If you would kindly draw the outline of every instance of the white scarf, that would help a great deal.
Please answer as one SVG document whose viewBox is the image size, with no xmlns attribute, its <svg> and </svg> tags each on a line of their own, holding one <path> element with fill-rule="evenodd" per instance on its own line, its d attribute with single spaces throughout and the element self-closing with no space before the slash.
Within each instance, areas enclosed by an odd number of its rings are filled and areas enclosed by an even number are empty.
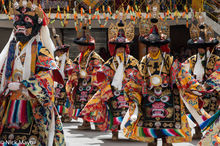
<svg viewBox="0 0 220 146">
<path fill-rule="evenodd" d="M 18 62 L 22 63 L 20 61 L 20 56 L 21 56 L 25 53 L 26 53 L 25 58 L 24 65 L 22 69 L 23 69 L 23 80 L 26 80 L 30 78 L 31 74 L 31 65 L 32 53 L 31 55 L 32 49 L 32 44 L 36 38 L 38 43 L 40 40 L 40 38 L 38 34 L 37 36 L 33 37 L 23 49 L 19 55 L 18 56 L 18 52 L 19 48 L 17 46 L 16 48 L 15 55 L 17 56 L 15 60 L 15 66 L 17 63 Z"/>
<path fill-rule="evenodd" d="M 203 62 L 205 60 L 205 56 L 201 59 L 199 52 L 197 55 L 197 60 L 194 68 L 194 72 L 193 72 L 195 76 L 196 74 L 196 79 L 200 82 L 204 81 L 203 80 L 204 72 L 204 68 L 202 64 L 202 60 Z"/>
<path fill-rule="evenodd" d="M 197 55 L 197 60 L 194 68 L 194 72 L 193 72 L 195 76 L 196 74 L 196 79 L 200 82 L 204 81 L 203 80 L 204 72 L 205 74 L 204 68 L 202 64 L 202 61 L 206 60 L 205 59 L 205 55 L 201 60 L 201 57 L 199 53 Z M 206 53 L 208 59 L 207 60 L 207 64 L 209 61 L 209 59 L 211 55 L 210 51 L 207 51 L 207 55 Z"/>
<path fill-rule="evenodd" d="M 26 80 L 30 78 L 31 72 L 31 64 L 32 54 L 31 56 L 32 48 L 32 42 L 33 44 L 34 40 L 37 40 L 38 43 L 40 40 L 40 36 L 38 35 L 34 37 L 28 42 L 19 55 L 18 56 L 19 50 L 19 43 L 21 42 L 17 42 L 15 52 L 15 56 L 16 56 L 14 64 L 14 69 L 17 69 L 23 71 L 23 77 L 22 75 L 23 80 Z M 5 82 L 6 84 L 5 78 L 5 74 L 7 63 L 7 56 L 5 59 L 5 63 L 2 76 L 1 85 L 1 93 L 5 87 Z M 25 52 L 26 54 L 24 63 L 24 67 L 22 64 L 20 58 Z"/>
<path fill-rule="evenodd" d="M 116 59 L 118 63 L 118 67 L 117 70 L 114 63 L 114 60 L 113 63 L 116 70 L 115 73 L 114 77 L 113 78 L 112 84 L 111 85 L 117 89 L 120 90 L 122 89 L 122 82 L 124 78 L 124 63 L 123 61 L 121 62 L 119 57 L 117 56 L 116 55 Z M 128 57 L 126 64 L 127 64 L 129 58 L 129 54 Z"/>
<path fill-rule="evenodd" d="M 59 57 L 59 61 L 61 61 L 60 71 L 63 78 L 64 79 L 65 78 L 64 67 L 65 69 L 65 64 L 67 56 L 67 53 L 65 53 Z"/>
</svg>

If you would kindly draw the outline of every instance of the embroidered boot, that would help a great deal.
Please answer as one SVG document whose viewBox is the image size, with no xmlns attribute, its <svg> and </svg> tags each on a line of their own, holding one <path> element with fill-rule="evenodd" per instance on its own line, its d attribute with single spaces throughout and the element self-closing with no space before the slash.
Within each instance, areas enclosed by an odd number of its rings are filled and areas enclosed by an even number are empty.
<svg viewBox="0 0 220 146">
<path fill-rule="evenodd" d="M 172 143 L 167 143 L 166 139 L 164 138 L 162 138 L 162 146 L 172 146 Z"/>
<path fill-rule="evenodd" d="M 95 124 L 95 129 L 96 131 L 100 131 L 99 127 Z"/>
<path fill-rule="evenodd" d="M 174 146 L 170 143 L 163 143 L 162 146 Z"/>
<path fill-rule="evenodd" d="M 154 142 L 148 143 L 148 146 L 157 146 L 157 139 L 154 139 Z"/>
<path fill-rule="evenodd" d="M 148 146 L 157 146 L 157 143 L 155 142 L 150 142 L 152 143 L 148 143 Z"/>
<path fill-rule="evenodd" d="M 91 130 L 90 122 L 88 122 L 84 120 L 83 119 L 83 124 L 80 126 L 78 126 L 78 129 L 83 130 Z"/>
<path fill-rule="evenodd" d="M 118 139 L 118 131 L 112 131 L 112 139 L 113 141 L 117 141 Z"/>
</svg>

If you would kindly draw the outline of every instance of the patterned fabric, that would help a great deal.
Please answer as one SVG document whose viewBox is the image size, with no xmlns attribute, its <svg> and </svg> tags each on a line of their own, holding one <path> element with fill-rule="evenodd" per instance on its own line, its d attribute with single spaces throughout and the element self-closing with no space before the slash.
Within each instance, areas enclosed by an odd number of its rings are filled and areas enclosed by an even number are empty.
<svg viewBox="0 0 220 146">
<path fill-rule="evenodd" d="M 10 100 L 9 103 L 6 115 L 3 120 L 4 123 L 9 125 L 9 128 L 19 128 L 19 125 L 16 124 L 22 124 L 31 123 L 32 121 L 33 114 L 31 109 L 31 105 L 30 101 L 24 100 Z M 18 111 L 20 112 L 17 112 Z M 6 120 L 8 121 L 5 121 Z"/>
<path fill-rule="evenodd" d="M 6 79 L 7 79 L 11 76 L 12 72 L 12 70 L 13 66 L 12 66 L 14 59 L 15 54 L 16 42 L 17 41 L 13 40 L 10 42 L 10 45 L 8 55 L 9 56 L 7 60 L 6 71 Z"/>
<path fill-rule="evenodd" d="M 220 100 L 218 97 L 219 97 L 220 85 L 220 78 L 219 74 L 220 70 L 220 57 L 216 55 L 212 54 L 209 59 L 209 60 L 206 65 L 205 69 L 205 73 L 204 75 L 202 84 L 204 84 L 205 85 L 207 90 L 209 90 L 213 89 L 214 91 L 210 93 L 206 93 L 203 97 L 203 101 L 204 103 L 203 107 L 208 114 L 213 115 L 217 111 L 218 107 L 218 103 Z M 194 76 L 193 71 L 194 73 L 194 68 L 196 63 L 197 57 L 197 55 L 195 55 L 191 57 L 184 63 L 185 66 L 189 66 L 187 68 L 187 70 L 190 74 Z M 207 85 L 209 86 L 206 86 Z"/>
<path fill-rule="evenodd" d="M 204 129 L 208 129 L 203 133 L 205 133 L 201 140 L 199 141 L 198 145 L 200 146 L 204 146 L 209 145 L 218 146 L 220 143 L 219 139 L 220 123 L 220 110 L 217 111 L 215 115 L 211 118 L 210 119 L 214 120 L 211 125 L 207 124 L 210 122 L 205 121 L 203 126 L 206 125 L 204 128 Z"/>
<path fill-rule="evenodd" d="M 186 90 L 197 90 L 201 91 L 203 89 L 194 78 L 189 75 L 182 67 L 181 69 L 181 64 L 177 60 L 173 62 L 173 57 L 167 54 L 164 56 L 160 55 L 157 59 L 151 59 L 148 55 L 143 58 L 140 64 L 139 69 L 140 72 L 132 73 L 132 79 L 125 85 L 125 92 L 129 97 L 128 99 L 130 104 L 129 111 L 130 116 L 127 120 L 125 126 L 123 130 L 126 137 L 137 140 L 142 141 L 149 142 L 153 142 L 155 138 L 166 138 L 167 143 L 175 143 L 182 142 L 191 141 L 191 131 L 187 119 L 185 111 L 185 107 L 180 97 L 180 93 L 185 93 Z M 162 78 L 161 85 L 157 86 L 153 86 L 150 80 L 153 75 L 158 75 Z M 139 112 L 137 120 L 132 124 L 130 118 L 134 112 L 135 106 L 135 102 L 137 103 L 139 108 Z M 196 96 L 191 96 L 192 99 L 196 99 Z M 164 65 L 161 69 L 162 62 L 164 62 Z M 195 106 L 197 106 L 198 102 Z"/>
<path fill-rule="evenodd" d="M 79 64 L 80 55 L 74 60 L 72 64 L 69 68 L 68 75 L 68 80 L 66 85 L 66 89 L 67 95 L 71 103 L 71 107 L 69 109 L 69 114 L 71 118 L 77 119 L 81 111 L 87 103 L 97 91 L 97 87 L 96 79 L 95 75 L 97 71 L 101 66 L 103 64 L 103 60 L 101 58 L 97 53 L 93 52 L 92 52 L 90 60 L 89 60 L 87 68 L 85 70 L 87 74 L 87 76 L 83 78 L 84 77 L 80 77 L 80 73 Z M 85 65 L 87 61 L 88 56 L 85 56 L 83 61 L 81 61 L 81 66 Z"/>
<path fill-rule="evenodd" d="M 71 68 L 72 62 L 70 59 L 67 59 L 65 65 L 64 69 L 65 73 L 64 71 L 65 76 L 64 83 L 65 81 L 64 85 L 60 84 L 57 85 L 55 89 L 55 103 L 57 110 L 59 114 L 60 115 L 67 118 L 68 116 L 69 118 L 69 112 L 70 102 L 68 98 L 67 97 L 66 90 L 66 86 L 65 86 L 68 79 L 68 72 Z M 60 66 L 60 63 L 62 62 L 57 62 L 58 66 Z"/>
<path fill-rule="evenodd" d="M 42 48 L 39 53 L 38 59 L 36 63 L 36 66 L 39 68 L 36 68 L 40 70 L 42 68 L 52 70 L 56 70 L 58 69 L 55 61 L 49 51 L 50 50 L 48 50 L 44 48 Z"/>
<path fill-rule="evenodd" d="M 219 77 L 220 73 L 220 65 L 217 70 L 210 75 L 208 79 L 207 79 L 205 83 L 209 86 L 212 88 L 210 89 L 213 89 L 217 91 L 218 92 L 220 92 L 220 75 Z"/>
<path fill-rule="evenodd" d="M 116 61 L 115 57 L 110 58 L 102 67 L 98 72 L 99 74 L 103 74 L 103 80 L 98 83 L 99 90 L 98 91 L 87 104 L 84 108 L 81 113 L 84 117 L 84 119 L 91 122 L 95 122 L 100 129 L 103 130 L 108 130 L 117 131 L 119 128 L 123 118 L 127 111 L 128 104 L 126 101 L 126 97 L 124 91 L 123 93 L 124 87 L 124 86 L 130 79 L 130 75 L 133 71 L 137 72 L 138 68 L 138 60 L 137 60 L 133 57 L 129 55 L 128 59 L 128 63 L 126 64 L 124 74 L 124 78 L 122 84 L 123 86 L 121 91 L 118 91 L 111 86 L 111 82 L 112 82 L 115 72 L 115 67 L 114 69 L 113 61 L 118 65 Z"/>
<path fill-rule="evenodd" d="M 218 110 L 213 116 L 205 121 L 201 124 L 200 125 L 201 130 L 204 131 L 208 129 L 215 121 L 215 120 L 219 118 L 220 114 L 220 110 Z"/>
<path fill-rule="evenodd" d="M 55 145 L 65 145 L 64 136 L 61 122 L 58 116 L 54 103 L 54 79 L 59 78 L 61 75 L 53 74 L 57 68 L 55 63 L 52 57 L 47 49 L 43 48 L 38 51 L 36 66 L 36 73 L 27 80 L 22 80 L 21 82 L 25 89 L 21 89 L 13 92 L 9 94 L 6 92 L 2 93 L 0 99 L 2 104 L 0 106 L 0 119 L 5 119 L 0 122 L 0 140 L 6 141 L 7 140 L 25 141 L 28 142 L 31 140 L 37 143 L 35 145 L 47 145 L 49 140 L 49 134 L 50 126 L 52 123 L 52 116 L 55 120 L 55 135 L 53 140 Z M 10 81 L 14 81 L 13 72 Z M 27 90 L 29 94 L 25 93 L 24 90 Z"/>
</svg>

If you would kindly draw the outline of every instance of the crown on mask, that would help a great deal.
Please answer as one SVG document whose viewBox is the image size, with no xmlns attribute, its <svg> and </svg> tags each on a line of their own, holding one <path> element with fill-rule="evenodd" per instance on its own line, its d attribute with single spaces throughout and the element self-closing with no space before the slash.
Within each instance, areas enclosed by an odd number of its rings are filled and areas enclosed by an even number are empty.
<svg viewBox="0 0 220 146">
<path fill-rule="evenodd" d="M 14 5 L 10 6 L 9 10 L 10 8 L 9 13 L 12 15 L 18 15 L 23 13 L 24 14 L 30 15 L 32 16 L 39 15 L 37 16 L 43 20 L 44 16 L 44 13 L 42 9 L 38 7 L 38 3 L 37 0 L 34 0 L 33 3 L 29 0 L 28 1 L 26 0 L 20 0 L 19 2 L 16 0 L 14 0 L 13 3 L 13 4 Z"/>
</svg>

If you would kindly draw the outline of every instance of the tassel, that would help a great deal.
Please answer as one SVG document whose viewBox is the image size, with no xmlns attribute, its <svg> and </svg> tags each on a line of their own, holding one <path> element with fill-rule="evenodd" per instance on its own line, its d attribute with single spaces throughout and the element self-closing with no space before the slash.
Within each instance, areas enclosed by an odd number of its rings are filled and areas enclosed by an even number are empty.
<svg viewBox="0 0 220 146">
<path fill-rule="evenodd" d="M 93 15 L 92 19 L 95 19 L 96 17 L 96 15 Z"/>
<path fill-rule="evenodd" d="M 56 20 L 58 17 L 59 13 L 57 11 L 55 18 Z"/>
<path fill-rule="evenodd" d="M 83 15 L 83 8 L 81 8 L 81 18 Z"/>
<path fill-rule="evenodd" d="M 91 6 L 89 6 L 89 14 L 91 14 Z"/>
<path fill-rule="evenodd" d="M 185 15 L 185 12 L 183 12 L 182 17 L 186 16 Z"/>
<path fill-rule="evenodd" d="M 109 7 L 109 11 L 110 15 L 112 15 L 111 8 L 109 5 L 108 9 Z"/>
<path fill-rule="evenodd" d="M 74 18 L 75 22 L 77 18 L 77 15 L 78 14 L 74 13 Z"/>
<path fill-rule="evenodd" d="M 59 15 L 60 20 L 62 20 L 62 16 L 60 12 Z"/>
<path fill-rule="evenodd" d="M 163 18 L 160 16 L 161 21 L 163 21 Z"/>
<path fill-rule="evenodd" d="M 33 112 L 32 114 L 32 109 L 30 101 L 24 100 L 10 100 L 7 110 L 7 114 L 6 118 L 7 124 L 8 124 L 12 127 L 17 128 L 19 128 L 19 124 L 31 123 L 32 122 Z"/>
<path fill-rule="evenodd" d="M 127 7 L 126 14 L 128 14 L 129 8 L 129 4 Z"/>
<path fill-rule="evenodd" d="M 48 19 L 50 22 L 51 12 L 51 8 L 49 10 Z"/>
</svg>

